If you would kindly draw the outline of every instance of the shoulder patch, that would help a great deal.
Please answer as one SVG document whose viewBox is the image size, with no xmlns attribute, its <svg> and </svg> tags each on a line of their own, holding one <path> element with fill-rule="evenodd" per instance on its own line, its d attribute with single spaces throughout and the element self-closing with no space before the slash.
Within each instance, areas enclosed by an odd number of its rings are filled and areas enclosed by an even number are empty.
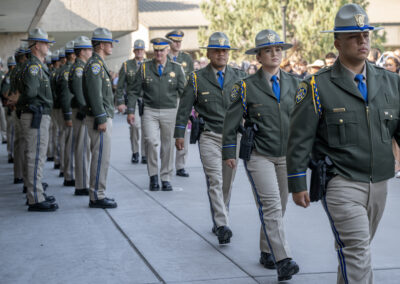
<svg viewBox="0 0 400 284">
<path fill-rule="evenodd" d="M 299 103 L 306 97 L 307 93 L 307 88 L 308 88 L 306 83 L 305 82 L 301 82 L 298 88 L 295 99 L 297 105 Z"/>
<path fill-rule="evenodd" d="M 37 65 L 33 65 L 29 66 L 29 73 L 34 76 L 36 76 L 39 72 L 39 66 Z"/>
<path fill-rule="evenodd" d="M 101 69 L 101 68 L 100 64 L 96 63 L 93 63 L 91 66 L 92 73 L 95 75 L 99 74 Z"/>
<path fill-rule="evenodd" d="M 239 99 L 240 95 L 240 88 L 239 86 L 235 84 L 231 92 L 230 97 L 231 102 L 235 102 Z"/>
<path fill-rule="evenodd" d="M 68 81 L 69 75 L 69 71 L 65 71 L 63 75 L 64 79 L 67 81 Z"/>
<path fill-rule="evenodd" d="M 83 74 L 83 69 L 82 67 L 78 67 L 75 69 L 75 73 L 76 77 L 81 78 Z"/>
</svg>

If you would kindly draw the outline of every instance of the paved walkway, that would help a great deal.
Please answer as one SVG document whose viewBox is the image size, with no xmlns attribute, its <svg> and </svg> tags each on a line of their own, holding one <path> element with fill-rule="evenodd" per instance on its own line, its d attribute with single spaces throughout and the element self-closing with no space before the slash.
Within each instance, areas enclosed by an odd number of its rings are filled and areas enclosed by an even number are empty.
<svg viewBox="0 0 400 284">
<path fill-rule="evenodd" d="M 52 169 L 53 163 L 46 163 L 45 180 L 50 185 L 48 192 L 56 197 L 60 207 L 59 211 L 52 213 L 27 212 L 21 185 L 12 185 L 12 165 L 7 164 L 6 145 L 0 145 L 0 284 L 33 283 L 206 283 L 217 284 L 276 283 L 276 272 L 264 269 L 258 262 L 259 254 L 258 242 L 260 224 L 250 187 L 242 166 L 239 167 L 234 185 L 231 204 L 231 225 L 234 235 L 230 245 L 220 246 L 211 231 L 211 223 L 204 176 L 200 162 L 197 145 L 190 145 L 187 169 L 190 173 L 190 178 L 173 177 L 172 183 L 175 188 L 174 192 L 149 192 L 147 172 L 145 165 L 131 165 L 128 127 L 123 116 L 117 115 L 114 122 L 111 166 L 109 171 L 107 196 L 116 198 L 119 208 L 107 210 L 88 208 L 88 197 L 74 197 L 72 187 L 63 187 L 57 171 Z M 330 230 L 325 213 L 319 203 L 305 209 L 295 206 L 290 198 L 285 219 L 286 232 L 295 260 L 300 264 L 300 273 L 287 283 L 335 283 L 337 262 Z M 373 262 L 376 283 L 400 283 L 400 247 L 398 243 L 400 232 L 400 180 L 392 179 L 390 185 L 386 210 L 372 246 Z"/>
</svg>

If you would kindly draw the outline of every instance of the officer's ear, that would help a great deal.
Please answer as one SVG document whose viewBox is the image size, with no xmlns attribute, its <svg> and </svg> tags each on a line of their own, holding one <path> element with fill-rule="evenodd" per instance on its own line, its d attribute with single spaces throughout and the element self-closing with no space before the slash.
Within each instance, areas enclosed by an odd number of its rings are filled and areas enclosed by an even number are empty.
<svg viewBox="0 0 400 284">
<path fill-rule="evenodd" d="M 257 51 L 256 58 L 257 62 L 261 63 L 260 57 L 261 51 L 261 49 Z"/>
<path fill-rule="evenodd" d="M 337 50 L 340 50 L 341 49 L 341 45 L 340 36 L 338 33 L 334 33 L 334 45 Z"/>
<path fill-rule="evenodd" d="M 210 60 L 209 52 L 209 48 L 208 50 L 207 48 L 206 57 Z"/>
</svg>

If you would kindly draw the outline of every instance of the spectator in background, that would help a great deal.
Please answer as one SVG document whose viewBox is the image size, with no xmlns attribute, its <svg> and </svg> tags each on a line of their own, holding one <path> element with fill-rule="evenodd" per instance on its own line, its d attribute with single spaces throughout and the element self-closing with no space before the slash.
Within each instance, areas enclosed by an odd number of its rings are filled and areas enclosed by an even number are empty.
<svg viewBox="0 0 400 284">
<path fill-rule="evenodd" d="M 292 74 L 293 74 L 292 66 L 291 65 L 289 59 L 285 58 L 286 59 L 283 59 L 280 65 L 280 68 L 286 72 Z"/>
<path fill-rule="evenodd" d="M 376 64 L 376 62 L 381 55 L 383 53 L 377 48 L 371 48 L 370 52 L 367 58 L 368 61 L 374 64 Z"/>
<path fill-rule="evenodd" d="M 335 62 L 337 57 L 335 53 L 331 52 L 330 52 L 325 55 L 325 64 L 327 67 L 332 66 Z"/>
<path fill-rule="evenodd" d="M 246 71 L 247 74 L 252 75 L 250 74 L 255 74 L 257 70 L 257 66 L 253 64 L 250 64 Z"/>
<path fill-rule="evenodd" d="M 250 62 L 246 60 L 242 61 L 241 67 L 240 69 L 246 72 L 247 72 L 247 71 L 250 66 Z"/>
<path fill-rule="evenodd" d="M 208 61 L 205 57 L 201 57 L 199 61 L 200 63 L 200 69 L 205 67 L 208 63 Z"/>
<path fill-rule="evenodd" d="M 307 67 L 308 63 L 307 61 L 303 59 L 299 59 L 299 60 L 295 65 L 294 71 L 297 76 L 301 79 L 303 79 L 308 75 L 307 71 Z"/>
<path fill-rule="evenodd" d="M 193 64 L 194 68 L 195 71 L 201 69 L 200 61 L 198 60 L 194 60 Z"/>
<path fill-rule="evenodd" d="M 393 53 L 395 53 L 393 54 L 399 58 L 400 58 L 400 49 L 396 49 Z"/>
<path fill-rule="evenodd" d="M 324 67 L 324 61 L 319 59 L 315 60 L 312 64 L 307 65 L 308 73 L 309 74 L 314 74 L 318 72 L 318 71 Z"/>
</svg>

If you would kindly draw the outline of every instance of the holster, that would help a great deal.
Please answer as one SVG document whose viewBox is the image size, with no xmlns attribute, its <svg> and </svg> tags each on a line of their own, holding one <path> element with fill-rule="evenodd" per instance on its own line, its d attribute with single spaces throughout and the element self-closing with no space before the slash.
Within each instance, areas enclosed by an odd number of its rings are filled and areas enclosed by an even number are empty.
<svg viewBox="0 0 400 284">
<path fill-rule="evenodd" d="M 137 101 L 138 105 L 139 116 L 141 116 L 139 117 L 143 116 L 144 110 L 144 103 L 142 99 L 138 99 Z"/>
<path fill-rule="evenodd" d="M 256 124 L 252 124 L 251 126 L 247 126 L 246 128 L 241 125 L 240 124 L 239 131 L 242 135 L 241 139 L 240 144 L 239 158 L 244 159 L 242 160 L 249 161 L 250 159 L 252 150 L 254 146 L 254 141 L 256 133 L 258 130 L 258 128 Z"/>
<path fill-rule="evenodd" d="M 310 159 L 309 163 L 309 167 L 312 171 L 310 185 L 310 202 L 317 202 L 325 196 L 328 182 L 332 179 L 333 175 L 328 172 L 328 168 L 332 166 L 332 162 L 328 156 L 325 156 L 325 159 L 317 160 Z"/>
<path fill-rule="evenodd" d="M 199 140 L 200 136 L 204 129 L 204 121 L 202 117 L 196 117 L 192 115 L 191 117 L 190 115 L 190 120 L 192 124 L 191 129 L 190 140 L 190 144 L 197 144 L 195 143 Z"/>
<path fill-rule="evenodd" d="M 29 105 L 29 109 L 32 113 L 33 114 L 32 117 L 31 128 L 38 129 L 40 128 L 40 123 L 41 125 L 43 107 L 41 106 L 39 106 Z"/>
</svg>

